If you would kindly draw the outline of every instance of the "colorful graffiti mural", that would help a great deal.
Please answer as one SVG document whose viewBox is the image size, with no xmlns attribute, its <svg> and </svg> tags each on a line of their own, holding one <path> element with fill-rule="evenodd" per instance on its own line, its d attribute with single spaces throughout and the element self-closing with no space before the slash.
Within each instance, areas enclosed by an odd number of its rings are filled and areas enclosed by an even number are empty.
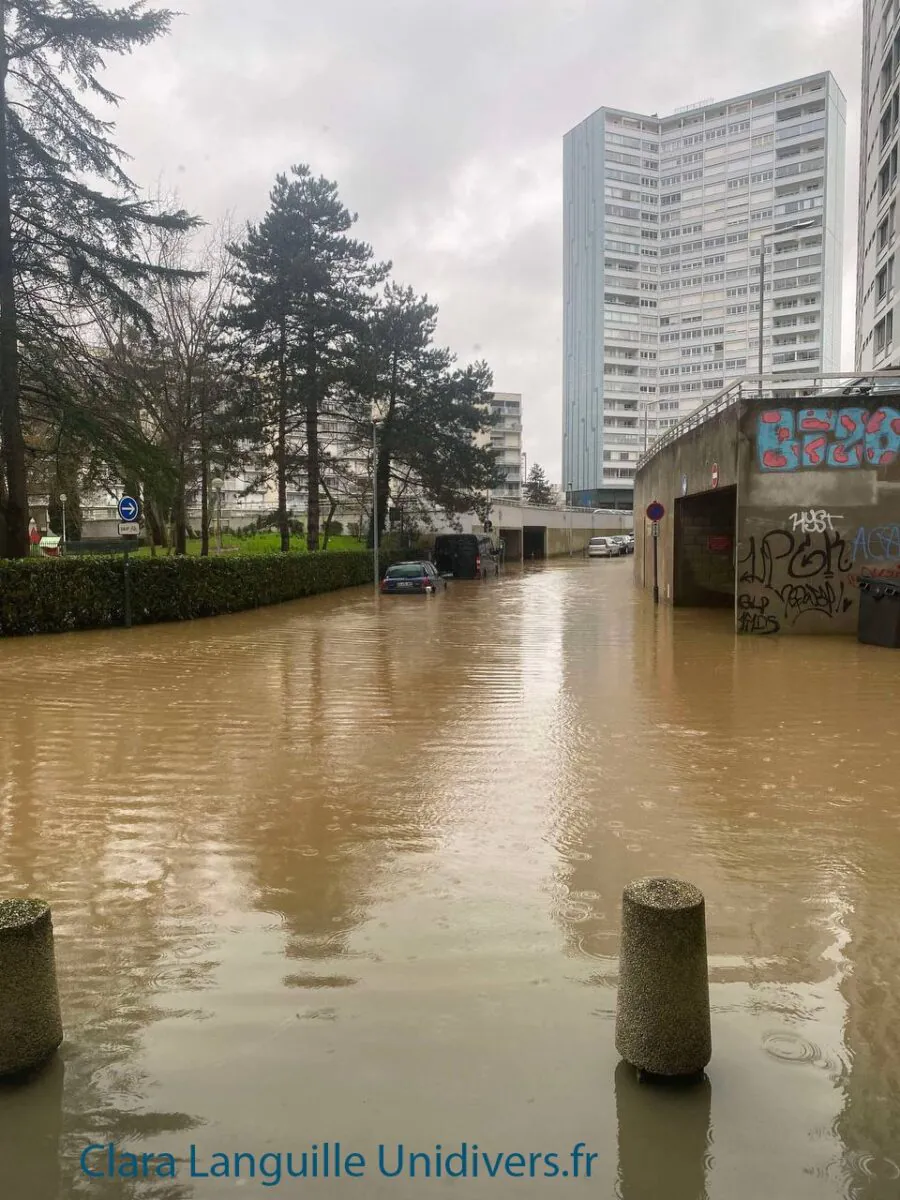
<svg viewBox="0 0 900 1200">
<path fill-rule="evenodd" d="M 859 407 L 847 407 L 838 409 L 814 408 L 799 409 L 785 408 L 762 410 L 757 418 L 757 464 L 762 472 L 789 472 L 820 467 L 843 468 L 878 467 L 894 462 L 900 454 L 900 410 L 892 407 L 881 407 L 872 411 Z"/>
</svg>

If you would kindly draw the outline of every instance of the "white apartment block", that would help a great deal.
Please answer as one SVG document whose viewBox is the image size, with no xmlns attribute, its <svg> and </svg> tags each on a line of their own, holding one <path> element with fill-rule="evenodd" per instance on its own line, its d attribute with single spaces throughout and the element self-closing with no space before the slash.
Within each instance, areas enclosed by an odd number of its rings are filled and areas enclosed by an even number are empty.
<svg viewBox="0 0 900 1200">
<path fill-rule="evenodd" d="M 695 105 L 663 118 L 601 107 L 564 138 L 564 321 L 563 482 L 576 504 L 620 503 L 630 495 L 637 459 L 656 436 L 738 377 L 758 373 L 759 249 L 766 234 L 763 370 L 786 378 L 839 369 L 845 122 L 845 99 L 829 72 L 720 102 Z"/>
<path fill-rule="evenodd" d="M 900 5 L 897 0 L 864 0 L 858 235 L 855 360 L 858 371 L 893 369 L 900 363 L 900 324 L 900 315 L 895 315 L 896 283 L 895 255 L 898 230 L 898 135 L 900 131 Z"/>
<path fill-rule="evenodd" d="M 516 393 L 494 392 L 489 396 L 488 407 L 499 421 L 488 430 L 491 448 L 496 452 L 499 464 L 505 473 L 505 483 L 493 491 L 492 495 L 498 499 L 522 499 L 522 395 Z"/>
</svg>

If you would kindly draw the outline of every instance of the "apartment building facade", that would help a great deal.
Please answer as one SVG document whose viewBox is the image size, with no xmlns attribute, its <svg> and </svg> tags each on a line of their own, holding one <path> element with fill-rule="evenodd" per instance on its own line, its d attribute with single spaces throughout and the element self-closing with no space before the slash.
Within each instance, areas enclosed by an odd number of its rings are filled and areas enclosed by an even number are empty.
<svg viewBox="0 0 900 1200">
<path fill-rule="evenodd" d="M 900 314 L 895 312 L 897 283 L 895 265 L 898 235 L 898 141 L 900 137 L 900 0 L 863 0 L 863 42 L 856 304 L 857 315 L 855 360 L 859 372 L 893 369 L 900 365 Z"/>
<path fill-rule="evenodd" d="M 846 102 L 833 77 L 827 72 L 724 101 L 699 104 L 663 118 L 603 107 L 566 135 L 564 142 L 564 316 L 563 483 L 575 504 L 621 504 L 629 501 L 637 459 L 654 438 L 739 376 L 758 372 L 760 250 L 765 247 L 763 371 L 785 377 L 839 369 Z"/>
<path fill-rule="evenodd" d="M 498 421 L 487 432 L 491 448 L 495 451 L 500 466 L 505 474 L 505 482 L 492 493 L 495 498 L 518 500 L 522 495 L 522 395 L 517 393 L 493 392 L 488 399 L 488 407 Z"/>
</svg>

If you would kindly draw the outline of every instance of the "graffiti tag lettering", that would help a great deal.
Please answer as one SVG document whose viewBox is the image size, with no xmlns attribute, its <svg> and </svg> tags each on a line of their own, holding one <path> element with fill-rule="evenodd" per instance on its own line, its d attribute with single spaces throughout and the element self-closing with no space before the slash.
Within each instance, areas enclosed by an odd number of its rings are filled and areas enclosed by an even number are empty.
<svg viewBox="0 0 900 1200">
<path fill-rule="evenodd" d="M 739 633 L 764 634 L 770 634 L 779 632 L 780 626 L 778 619 L 772 614 L 766 612 L 770 602 L 766 596 L 758 598 L 748 594 L 741 594 L 737 596 L 738 612 L 738 629 Z"/>
<path fill-rule="evenodd" d="M 853 543 L 853 553 L 854 559 L 860 556 L 867 561 L 884 561 L 900 559 L 900 525 L 880 526 L 869 530 L 861 526 L 858 530 Z"/>
<path fill-rule="evenodd" d="M 832 514 L 823 509 L 808 509 L 791 514 L 792 527 L 794 531 L 800 530 L 804 533 L 821 533 L 834 530 L 834 521 L 844 519 L 840 516 Z"/>
<path fill-rule="evenodd" d="M 785 472 L 822 467 L 851 468 L 884 466 L 895 461 L 900 453 L 900 410 L 884 406 L 871 412 L 858 406 L 838 409 L 814 408 L 795 410 L 791 408 L 770 409 L 760 413 L 757 422 L 758 468 L 764 472 Z"/>
<path fill-rule="evenodd" d="M 792 624 L 805 613 L 812 612 L 821 613 L 830 618 L 848 610 L 853 602 L 845 596 L 845 586 L 843 582 L 838 583 L 837 588 L 831 581 L 823 584 L 790 584 L 780 589 L 777 593 L 783 604 L 786 618 Z"/>
<path fill-rule="evenodd" d="M 739 582 L 758 584 L 772 589 L 776 582 L 776 566 L 780 577 L 782 572 L 790 580 L 807 580 L 820 576 L 825 579 L 848 573 L 853 567 L 854 556 L 842 535 L 838 532 L 830 531 L 818 536 L 814 545 L 813 535 L 807 533 L 800 539 L 792 532 L 781 529 L 768 531 L 759 541 L 754 535 L 747 540 L 747 551 L 739 560 Z"/>
<path fill-rule="evenodd" d="M 738 631 L 749 633 L 771 633 L 795 624 L 803 617 L 813 613 L 830 620 L 849 611 L 856 599 L 846 594 L 847 577 L 854 564 L 854 556 L 844 537 L 829 526 L 834 518 L 823 509 L 791 514 L 796 530 L 773 529 L 760 536 L 748 537 L 738 562 L 738 580 L 746 590 L 738 596 Z M 819 530 L 801 534 L 803 519 Z"/>
<path fill-rule="evenodd" d="M 896 579 L 900 578 L 900 565 L 883 567 L 875 567 L 867 568 L 864 574 L 853 574 L 848 577 L 848 582 L 851 587 L 858 587 L 861 580 Z"/>
</svg>

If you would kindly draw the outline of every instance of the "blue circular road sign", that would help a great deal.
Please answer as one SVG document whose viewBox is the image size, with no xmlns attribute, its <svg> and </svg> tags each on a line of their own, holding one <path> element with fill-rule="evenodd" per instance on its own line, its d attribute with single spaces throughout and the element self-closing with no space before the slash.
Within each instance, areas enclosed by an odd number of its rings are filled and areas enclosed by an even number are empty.
<svg viewBox="0 0 900 1200">
<path fill-rule="evenodd" d="M 663 505 L 657 501 L 653 501 L 647 506 L 646 513 L 647 518 L 653 522 L 658 522 L 665 516 L 665 510 Z"/>
<path fill-rule="evenodd" d="M 118 512 L 120 521 L 130 523 L 136 521 L 139 513 L 139 504 L 135 499 L 129 496 L 123 496 L 118 502 Z"/>
</svg>

